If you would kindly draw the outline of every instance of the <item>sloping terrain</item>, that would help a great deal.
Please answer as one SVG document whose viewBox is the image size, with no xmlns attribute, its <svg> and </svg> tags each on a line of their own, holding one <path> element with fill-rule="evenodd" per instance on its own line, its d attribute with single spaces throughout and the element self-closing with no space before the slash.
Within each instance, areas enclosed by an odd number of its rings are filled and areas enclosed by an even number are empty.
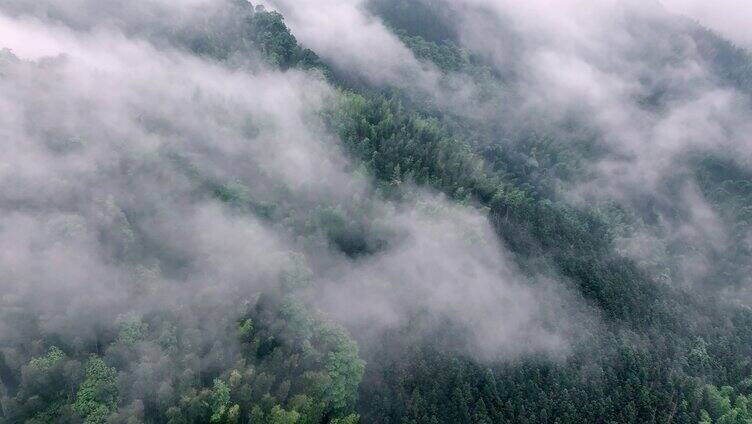
<svg viewBox="0 0 752 424">
<path fill-rule="evenodd" d="M 0 423 L 699 423 L 742 423 L 751 420 L 752 370 L 752 175 L 750 134 L 752 55 L 715 33 L 648 0 L 593 3 L 533 1 L 523 8 L 508 0 L 273 0 L 257 6 L 242 0 L 37 1 L 8 0 L 0 8 L 0 104 Z"/>
</svg>

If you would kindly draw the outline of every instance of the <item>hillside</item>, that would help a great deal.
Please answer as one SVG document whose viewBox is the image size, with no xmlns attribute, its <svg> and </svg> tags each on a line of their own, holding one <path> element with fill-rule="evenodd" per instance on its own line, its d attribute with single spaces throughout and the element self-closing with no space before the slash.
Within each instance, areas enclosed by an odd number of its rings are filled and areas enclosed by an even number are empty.
<svg viewBox="0 0 752 424">
<path fill-rule="evenodd" d="M 533 0 L 523 8 L 508 0 L 272 0 L 256 5 L 243 0 L 75 0 L 7 0 L 0 8 L 0 423 L 255 423 L 294 424 L 417 423 L 744 423 L 752 421 L 752 147 L 748 137 L 752 113 L 752 55 L 694 20 L 668 12 L 656 1 L 589 2 Z"/>
</svg>

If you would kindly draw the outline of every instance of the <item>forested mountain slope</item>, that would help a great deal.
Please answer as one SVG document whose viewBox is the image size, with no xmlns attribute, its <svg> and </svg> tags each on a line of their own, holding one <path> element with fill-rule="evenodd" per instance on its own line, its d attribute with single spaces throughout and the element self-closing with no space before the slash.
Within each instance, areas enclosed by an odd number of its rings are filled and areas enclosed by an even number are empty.
<svg viewBox="0 0 752 424">
<path fill-rule="evenodd" d="M 552 8 L 541 0 L 521 9 L 504 0 L 270 1 L 258 6 L 242 0 L 186 1 L 9 1 L 0 7 L 0 132 L 5 152 L 0 167 L 0 422 L 7 423 L 701 423 L 741 423 L 752 420 L 752 314 L 750 293 L 752 254 L 752 173 L 748 136 L 752 55 L 716 34 L 647 0 L 578 7 L 573 0 Z"/>
</svg>

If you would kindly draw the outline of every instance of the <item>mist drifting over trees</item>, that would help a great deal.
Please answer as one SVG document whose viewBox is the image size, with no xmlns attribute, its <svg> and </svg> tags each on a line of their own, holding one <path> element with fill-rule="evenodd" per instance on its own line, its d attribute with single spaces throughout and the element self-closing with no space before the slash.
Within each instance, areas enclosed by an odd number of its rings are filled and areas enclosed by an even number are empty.
<svg viewBox="0 0 752 424">
<path fill-rule="evenodd" d="M 264 0 L 6 0 L 0 3 L 0 400 L 0 423 L 272 423 L 276 424 L 437 423 L 747 423 L 752 418 L 752 188 L 752 57 L 747 3 L 726 0 L 711 8 L 700 1 L 614 0 Z"/>
</svg>

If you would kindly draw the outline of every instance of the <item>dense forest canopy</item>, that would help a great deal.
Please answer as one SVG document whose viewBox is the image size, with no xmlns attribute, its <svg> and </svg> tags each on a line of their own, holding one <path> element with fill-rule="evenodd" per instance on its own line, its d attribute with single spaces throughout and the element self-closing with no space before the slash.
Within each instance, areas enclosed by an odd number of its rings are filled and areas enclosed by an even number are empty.
<svg viewBox="0 0 752 424">
<path fill-rule="evenodd" d="M 752 119 L 752 59 L 745 30 L 729 13 L 709 13 L 699 2 L 540 0 L 392 0 L 6 0 L 0 3 L 0 378 L 0 423 L 268 423 L 281 424 L 432 423 L 752 423 Z"/>
</svg>

